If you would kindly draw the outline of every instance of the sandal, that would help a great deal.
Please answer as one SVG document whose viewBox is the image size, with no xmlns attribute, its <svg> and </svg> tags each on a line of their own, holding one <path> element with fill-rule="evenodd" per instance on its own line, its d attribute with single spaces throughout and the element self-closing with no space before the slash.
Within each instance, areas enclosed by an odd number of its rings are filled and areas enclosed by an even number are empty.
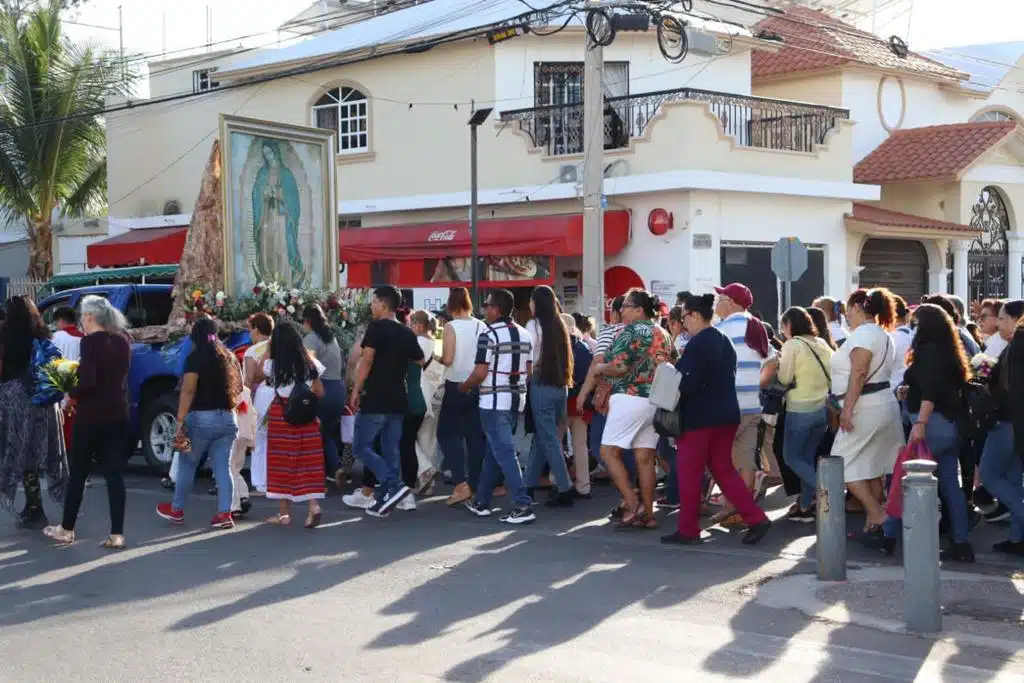
<svg viewBox="0 0 1024 683">
<path fill-rule="evenodd" d="M 884 536 L 883 530 L 881 524 L 870 524 L 867 529 L 859 531 L 848 532 L 848 540 L 853 540 L 868 544 L 872 543 L 874 539 Z"/>
<path fill-rule="evenodd" d="M 322 510 L 318 510 L 310 516 L 308 516 L 304 525 L 304 528 L 309 529 L 313 529 L 317 527 L 321 523 L 322 517 Z"/>
<path fill-rule="evenodd" d="M 74 542 L 75 538 L 74 531 L 65 530 L 62 526 L 47 526 L 41 531 L 44 535 L 53 540 L 60 545 L 69 545 Z"/>
<path fill-rule="evenodd" d="M 126 543 L 124 535 L 118 535 L 110 534 L 100 545 L 101 548 L 112 550 L 122 550 L 126 548 Z"/>
<path fill-rule="evenodd" d="M 636 508 L 631 510 L 624 507 L 621 519 L 615 525 L 617 529 L 622 529 L 633 528 L 636 523 L 644 514 L 644 510 L 641 505 Z"/>
<path fill-rule="evenodd" d="M 629 528 L 637 530 L 656 530 L 658 527 L 658 523 L 654 515 L 648 515 L 645 511 L 637 516 Z"/>
<path fill-rule="evenodd" d="M 277 514 L 265 520 L 267 524 L 282 526 L 290 526 L 291 522 L 290 514 Z"/>
</svg>

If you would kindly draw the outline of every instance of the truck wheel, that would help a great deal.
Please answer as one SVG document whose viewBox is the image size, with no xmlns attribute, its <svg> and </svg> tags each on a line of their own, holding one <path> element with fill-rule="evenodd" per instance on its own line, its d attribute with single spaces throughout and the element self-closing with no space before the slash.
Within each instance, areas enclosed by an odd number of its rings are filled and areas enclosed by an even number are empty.
<svg viewBox="0 0 1024 683">
<path fill-rule="evenodd" d="M 165 474 L 169 471 L 173 453 L 173 445 L 177 424 L 176 418 L 177 406 L 174 394 L 167 394 L 156 397 L 145 407 L 140 425 L 141 429 L 142 453 L 148 465 L 159 474 Z"/>
</svg>

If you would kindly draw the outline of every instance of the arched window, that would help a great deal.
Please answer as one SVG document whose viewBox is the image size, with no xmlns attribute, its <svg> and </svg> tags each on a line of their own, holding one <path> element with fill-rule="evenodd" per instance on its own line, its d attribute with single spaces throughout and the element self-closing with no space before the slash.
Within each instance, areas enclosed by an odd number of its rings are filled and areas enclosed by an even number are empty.
<svg viewBox="0 0 1024 683">
<path fill-rule="evenodd" d="M 976 115 L 970 120 L 973 122 L 1003 122 L 1007 121 L 1018 122 L 1017 118 L 1013 115 L 1004 111 L 996 109 L 991 109 Z"/>
<path fill-rule="evenodd" d="M 988 298 L 999 298 L 1006 297 L 1008 292 L 1007 280 L 1008 264 L 1007 233 L 1010 229 L 1009 216 L 1006 205 L 999 191 L 993 187 L 984 187 L 972 209 L 971 226 L 983 232 L 971 243 L 968 261 L 969 294 L 972 301 Z"/>
<path fill-rule="evenodd" d="M 313 107 L 314 122 L 317 127 L 332 130 L 336 133 L 338 154 L 350 154 L 364 152 L 369 150 L 368 129 L 368 98 L 360 91 L 347 85 L 327 90 L 316 102 Z"/>
</svg>

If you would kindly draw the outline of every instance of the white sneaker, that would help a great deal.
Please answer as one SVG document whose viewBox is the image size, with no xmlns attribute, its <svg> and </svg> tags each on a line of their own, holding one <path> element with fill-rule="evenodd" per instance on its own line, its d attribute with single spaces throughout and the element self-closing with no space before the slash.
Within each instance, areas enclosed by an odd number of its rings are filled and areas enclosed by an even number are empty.
<svg viewBox="0 0 1024 683">
<path fill-rule="evenodd" d="M 359 509 L 367 509 L 371 507 L 375 504 L 375 498 L 372 496 L 365 496 L 362 489 L 358 489 L 351 494 L 345 495 L 342 499 L 344 504 L 349 507 Z"/>
<path fill-rule="evenodd" d="M 416 511 L 416 503 L 415 496 L 410 493 L 410 494 L 401 499 L 396 505 L 397 510 L 410 511 Z"/>
</svg>

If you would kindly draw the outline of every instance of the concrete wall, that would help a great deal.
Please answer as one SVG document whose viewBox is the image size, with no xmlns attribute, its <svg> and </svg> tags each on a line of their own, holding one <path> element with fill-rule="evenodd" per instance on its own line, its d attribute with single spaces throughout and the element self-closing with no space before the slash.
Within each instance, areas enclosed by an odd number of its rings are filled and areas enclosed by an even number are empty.
<svg viewBox="0 0 1024 683">
<path fill-rule="evenodd" d="M 15 278 L 24 278 L 28 270 L 29 256 L 28 241 L 8 243 L 0 243 L 0 277 Z"/>
<path fill-rule="evenodd" d="M 843 77 L 839 71 L 831 73 L 811 75 L 759 83 L 753 87 L 753 94 L 764 97 L 798 101 L 834 107 L 844 107 L 843 92 Z"/>
</svg>

